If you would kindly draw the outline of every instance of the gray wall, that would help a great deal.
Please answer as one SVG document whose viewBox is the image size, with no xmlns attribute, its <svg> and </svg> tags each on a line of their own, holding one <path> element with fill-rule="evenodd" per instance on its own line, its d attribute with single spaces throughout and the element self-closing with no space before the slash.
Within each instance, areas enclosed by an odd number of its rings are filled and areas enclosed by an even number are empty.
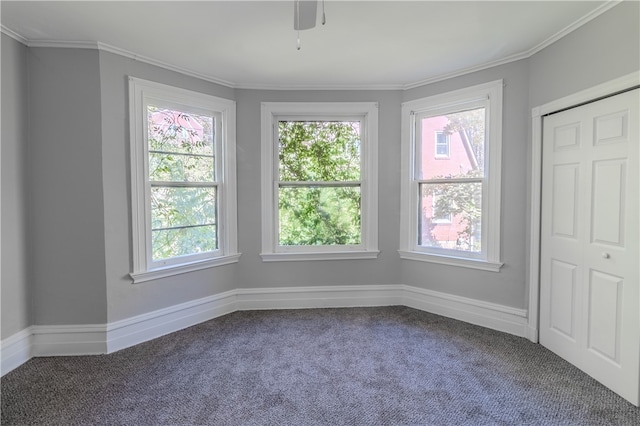
<svg viewBox="0 0 640 426">
<path fill-rule="evenodd" d="M 530 109 L 620 77 L 640 70 L 640 1 L 626 1 L 618 5 L 529 58 L 529 105 Z M 527 230 L 531 221 L 531 143 L 527 151 L 526 174 L 527 178 L 526 191 Z M 529 239 L 527 239 L 527 259 L 529 256 Z M 527 138 L 531 142 L 531 130 Z"/>
<path fill-rule="evenodd" d="M 526 281 L 525 252 L 526 235 L 525 186 L 525 175 L 529 111 L 528 106 L 528 64 L 526 59 L 410 90 L 404 92 L 403 100 L 407 101 L 500 79 L 504 80 L 503 98 L 502 173 L 501 254 L 504 265 L 499 273 L 407 260 L 402 261 L 401 283 L 518 308 L 525 308 Z"/>
<path fill-rule="evenodd" d="M 31 250 L 30 266 L 33 295 L 33 323 L 38 325 L 51 324 L 86 324 L 105 323 L 107 318 L 105 267 L 104 222 L 101 146 L 100 78 L 97 51 L 88 49 L 30 48 L 28 53 L 29 95 L 29 198 Z"/>
<path fill-rule="evenodd" d="M 348 285 L 373 284 L 399 284 L 400 273 L 397 251 L 399 222 L 400 114 L 401 91 L 276 91 L 236 90 L 238 121 L 238 149 L 239 249 L 243 254 L 239 264 L 237 287 L 245 288 L 284 286 Z M 261 229 L 260 102 L 313 102 L 317 101 L 336 102 L 346 101 L 379 102 L 379 211 L 379 247 L 381 253 L 378 259 L 357 260 L 263 263 L 259 255 L 261 248 Z"/>
<path fill-rule="evenodd" d="M 132 270 L 130 197 L 128 103 L 128 75 L 233 100 L 234 90 L 106 52 L 100 52 L 100 94 L 102 117 L 102 175 L 104 198 L 104 243 L 106 270 L 106 289 L 108 301 L 108 321 L 112 322 L 229 290 L 235 287 L 235 278 L 236 265 L 229 265 L 175 276 L 159 280 L 134 285 L 128 275 Z"/>
<path fill-rule="evenodd" d="M 27 125 L 28 121 L 27 98 L 27 48 L 6 35 L 2 34 L 1 46 L 2 62 L 1 85 L 1 109 L 2 113 L 1 140 L 1 182 L 2 186 L 1 237 L 2 264 L 1 275 L 1 339 L 5 339 L 31 325 L 30 294 L 28 275 L 27 216 Z"/>
<path fill-rule="evenodd" d="M 640 1 L 625 1 L 618 5 L 529 58 L 530 68 L 530 106 L 535 107 L 636 71 L 640 70 Z"/>
<path fill-rule="evenodd" d="M 393 284 L 401 283 L 520 308 L 527 307 L 527 287 L 530 163 L 530 108 L 639 69 L 638 2 L 625 2 L 528 59 L 405 91 L 277 91 L 235 90 L 105 52 L 81 49 L 27 48 L 2 35 L 2 339 L 32 324 L 86 324 L 112 322 L 236 288 L 283 286 Z M 128 75 L 237 100 L 237 128 L 239 249 L 243 254 L 239 263 L 135 285 L 127 278 L 131 269 L 128 102 L 127 79 Z M 260 256 L 260 101 L 375 101 L 380 103 L 379 225 L 380 257 L 376 260 L 262 263 Z M 400 107 L 402 102 L 502 78 L 504 82 L 502 255 L 505 265 L 500 274 L 398 259 L 400 164 Z"/>
</svg>

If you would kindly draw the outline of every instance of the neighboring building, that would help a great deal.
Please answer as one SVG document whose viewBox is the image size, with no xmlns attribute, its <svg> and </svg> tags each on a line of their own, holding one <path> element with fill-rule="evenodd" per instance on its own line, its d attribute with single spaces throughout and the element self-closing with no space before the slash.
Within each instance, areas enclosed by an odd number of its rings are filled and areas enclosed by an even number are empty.
<svg viewBox="0 0 640 426">
<path fill-rule="evenodd" d="M 446 129 L 449 119 L 444 115 L 421 119 L 421 179 L 427 179 L 454 176 L 466 173 L 477 167 L 477 162 L 472 150 L 466 146 L 458 132 L 447 133 Z M 456 248 L 456 243 L 467 224 L 460 215 L 438 215 L 434 208 L 437 194 L 422 196 L 421 240 L 423 245 L 436 245 L 446 248 Z"/>
</svg>

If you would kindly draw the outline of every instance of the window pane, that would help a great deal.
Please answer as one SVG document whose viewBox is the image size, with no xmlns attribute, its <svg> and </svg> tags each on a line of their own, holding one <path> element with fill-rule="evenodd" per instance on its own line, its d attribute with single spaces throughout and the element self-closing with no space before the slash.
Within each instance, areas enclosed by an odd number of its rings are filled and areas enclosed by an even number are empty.
<svg viewBox="0 0 640 426">
<path fill-rule="evenodd" d="M 284 187 L 279 189 L 279 233 L 278 244 L 282 246 L 317 245 L 356 245 L 361 243 L 361 213 L 360 206 L 361 196 L 360 187 Z"/>
<path fill-rule="evenodd" d="M 337 121 L 279 121 L 279 181 L 360 181 L 360 121 L 343 122 Z"/>
<path fill-rule="evenodd" d="M 151 187 L 152 229 L 156 230 L 191 226 L 196 225 L 208 225 L 216 223 L 216 187 L 194 188 Z"/>
<path fill-rule="evenodd" d="M 212 116 L 201 115 L 165 108 L 148 105 L 147 110 L 149 150 L 176 153 L 186 153 L 208 155 L 214 155 L 214 120 Z"/>
<path fill-rule="evenodd" d="M 436 146 L 435 144 L 436 150 L 436 157 L 449 157 L 449 135 L 437 130 L 436 135 Z"/>
<path fill-rule="evenodd" d="M 152 217 L 152 260 L 164 259 L 176 256 L 212 251 L 217 249 L 216 188 L 212 187 L 202 188 L 188 188 L 152 187 L 151 211 Z"/>
<path fill-rule="evenodd" d="M 471 173 L 475 176 L 484 175 L 485 127 L 485 107 L 467 111 L 424 118 L 418 121 L 420 140 L 418 141 L 417 178 L 423 180 L 437 178 L 453 177 L 467 175 Z"/>
<path fill-rule="evenodd" d="M 482 186 L 481 181 L 471 183 L 448 183 L 440 184 L 426 183 L 420 184 L 420 201 L 418 245 L 425 247 L 435 247 L 472 252 L 481 252 Z"/>
<path fill-rule="evenodd" d="M 149 152 L 149 176 L 150 181 L 200 182 L 214 182 L 214 157 L 186 154 Z"/>
<path fill-rule="evenodd" d="M 156 230 L 152 231 L 152 256 L 153 260 L 167 259 L 172 257 L 213 251 L 217 249 L 217 229 L 216 225 L 206 225 L 187 228 Z"/>
</svg>

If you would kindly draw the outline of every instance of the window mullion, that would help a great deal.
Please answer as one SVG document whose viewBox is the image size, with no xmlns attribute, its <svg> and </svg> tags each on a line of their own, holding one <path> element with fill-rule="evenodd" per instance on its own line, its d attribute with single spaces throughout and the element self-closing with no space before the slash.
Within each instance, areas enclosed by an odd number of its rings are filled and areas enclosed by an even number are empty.
<svg viewBox="0 0 640 426">
<path fill-rule="evenodd" d="M 155 150 L 148 150 L 149 153 L 167 155 L 176 155 L 181 156 L 200 157 L 209 158 L 213 158 L 216 156 L 213 154 L 203 154 L 185 153 L 169 151 Z"/>
<path fill-rule="evenodd" d="M 150 181 L 149 183 L 151 187 L 163 187 L 186 188 L 199 188 L 206 187 L 208 188 L 213 187 L 217 187 L 220 185 L 216 182 L 194 182 L 172 181 Z"/>
<path fill-rule="evenodd" d="M 277 186 L 281 187 L 359 187 L 362 185 L 361 181 L 279 181 Z"/>
<path fill-rule="evenodd" d="M 484 181 L 484 177 L 472 178 L 461 178 L 454 177 L 450 178 L 432 179 L 427 179 L 417 180 L 418 185 L 425 184 L 439 184 L 462 183 L 481 183 Z"/>
</svg>

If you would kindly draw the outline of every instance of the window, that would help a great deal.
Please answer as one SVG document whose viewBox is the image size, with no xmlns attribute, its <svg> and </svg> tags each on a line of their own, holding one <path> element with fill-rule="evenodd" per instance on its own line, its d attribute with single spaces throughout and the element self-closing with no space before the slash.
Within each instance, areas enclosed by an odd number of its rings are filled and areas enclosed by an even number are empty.
<svg viewBox="0 0 640 426">
<path fill-rule="evenodd" d="M 502 80 L 406 103 L 402 106 L 402 168 L 401 243 L 400 256 L 406 259 L 426 261 L 496 271 L 500 270 L 500 194 L 502 107 Z"/>
<path fill-rule="evenodd" d="M 377 103 L 262 103 L 262 169 L 263 175 L 262 198 L 263 211 L 262 222 L 262 257 L 264 261 L 277 261 L 373 258 L 378 256 L 377 241 Z"/>
<path fill-rule="evenodd" d="M 442 131 L 435 131 L 435 158 L 448 158 L 450 150 L 450 135 Z"/>
<path fill-rule="evenodd" d="M 130 100 L 132 211 L 134 270 L 131 275 L 136 283 L 176 274 L 234 262 L 238 260 L 236 245 L 235 142 L 235 102 L 134 78 L 129 79 Z"/>
</svg>

